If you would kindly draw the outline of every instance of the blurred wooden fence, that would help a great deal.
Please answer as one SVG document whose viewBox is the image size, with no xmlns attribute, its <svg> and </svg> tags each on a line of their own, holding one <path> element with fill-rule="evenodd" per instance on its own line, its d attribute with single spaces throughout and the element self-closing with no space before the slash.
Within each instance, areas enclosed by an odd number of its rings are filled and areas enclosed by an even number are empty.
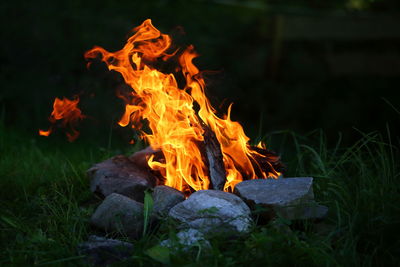
<svg viewBox="0 0 400 267">
<path fill-rule="evenodd" d="M 325 59 L 332 75 L 378 75 L 389 76 L 400 75 L 400 15 L 398 18 L 386 16 L 331 16 L 327 15 L 323 16 L 312 16 L 274 15 L 274 25 L 272 41 L 273 45 L 273 51 L 270 62 L 276 65 L 269 68 L 273 71 L 278 70 L 279 60 L 281 59 L 282 47 L 286 42 L 307 42 L 308 44 L 315 43 L 321 45 L 323 53 L 322 58 Z"/>
<path fill-rule="evenodd" d="M 277 6 L 269 6 L 260 2 L 249 1 L 215 0 L 216 3 L 250 9 L 255 9 L 264 13 L 265 24 L 269 25 L 267 30 L 263 33 L 270 43 L 267 62 L 269 75 L 274 76 L 279 75 L 280 70 L 284 68 L 285 56 L 292 52 L 287 48 L 297 44 L 306 49 L 312 49 L 318 46 L 318 51 L 303 51 L 307 54 L 317 53 L 318 60 L 324 62 L 323 68 L 327 68 L 332 76 L 376 75 L 383 76 L 395 76 L 400 75 L 400 15 L 374 14 L 363 12 L 351 13 L 343 11 L 303 9 Z"/>
</svg>

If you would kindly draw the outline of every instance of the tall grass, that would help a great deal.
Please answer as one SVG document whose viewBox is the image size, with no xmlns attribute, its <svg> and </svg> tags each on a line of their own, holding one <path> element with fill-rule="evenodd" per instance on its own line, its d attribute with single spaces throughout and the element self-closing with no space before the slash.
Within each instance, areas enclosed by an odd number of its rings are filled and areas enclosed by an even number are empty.
<svg viewBox="0 0 400 267">
<path fill-rule="evenodd" d="M 233 238 L 215 236 L 210 239 L 211 249 L 195 247 L 189 250 L 155 250 L 160 240 L 177 235 L 173 224 L 166 222 L 154 229 L 145 229 L 146 233 L 142 239 L 133 241 L 136 250 L 128 263 L 143 266 L 157 266 L 167 261 L 173 265 L 210 265 L 215 266 L 262 265 L 333 266 L 364 266 L 391 265 L 399 260 L 400 237 L 397 233 L 400 226 L 400 200 L 399 169 L 399 150 L 388 134 L 384 136 L 379 133 L 360 133 L 360 140 L 349 147 L 342 146 L 340 137 L 336 144 L 328 145 L 322 132 L 316 131 L 303 137 L 290 132 L 280 132 L 265 138 L 277 151 L 281 151 L 288 170 L 287 176 L 314 176 L 314 189 L 317 201 L 330 207 L 328 218 L 322 223 L 283 222 L 291 231 L 282 231 L 272 224 L 253 227 L 251 234 Z M 47 144 L 52 141 L 29 137 L 5 129 L 0 125 L 0 213 L 0 265 L 85 265 L 76 251 L 76 245 L 85 240 L 93 230 L 89 228 L 89 219 L 95 207 L 87 203 L 92 197 L 84 171 L 92 164 L 114 153 L 77 144 L 59 147 Z"/>
<path fill-rule="evenodd" d="M 398 146 L 393 145 L 389 129 L 386 136 L 376 132 L 366 134 L 359 131 L 360 137 L 359 141 L 349 147 L 340 146 L 340 137 L 331 150 L 327 145 L 322 132 L 315 132 L 309 137 L 300 137 L 290 133 L 295 149 L 295 154 L 288 164 L 291 168 L 288 175 L 305 176 L 312 176 L 316 179 L 314 187 L 317 200 L 330 207 L 330 222 L 335 224 L 335 230 L 331 232 L 333 254 L 340 264 L 347 265 L 359 265 L 374 266 L 386 262 L 395 263 L 399 256 L 400 235 L 396 234 L 400 224 L 400 208 L 397 204 L 400 200 L 400 186 L 398 182 L 400 175 L 398 160 L 399 154 Z"/>
<path fill-rule="evenodd" d="M 82 207 L 82 203 L 89 199 L 88 182 L 83 174 L 89 165 L 88 159 L 89 155 L 76 147 L 73 152 L 57 148 L 41 148 L 36 139 L 1 129 L 0 134 L 0 197 L 0 238 L 0 265 L 7 264 L 26 266 L 35 264 L 39 265 L 55 261 L 64 262 L 76 259 L 76 245 L 87 237 L 88 225 L 88 217 L 92 208 Z"/>
</svg>

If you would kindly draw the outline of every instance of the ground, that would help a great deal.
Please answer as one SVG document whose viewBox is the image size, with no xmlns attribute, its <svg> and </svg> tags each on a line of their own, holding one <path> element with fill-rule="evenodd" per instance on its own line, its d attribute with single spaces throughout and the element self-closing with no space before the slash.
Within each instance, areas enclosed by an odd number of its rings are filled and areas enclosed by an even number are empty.
<svg viewBox="0 0 400 267">
<path fill-rule="evenodd" d="M 167 221 L 149 231 L 140 240 L 130 240 L 135 245 L 134 254 L 128 262 L 139 266 L 160 265 L 167 263 L 175 265 L 193 265 L 238 266 L 248 264 L 318 266 L 378 266 L 391 265 L 399 261 L 399 243 L 400 209 L 398 205 L 400 198 L 398 158 L 399 152 L 388 134 L 373 133 L 367 134 L 359 133 L 359 141 L 348 147 L 343 147 L 339 142 L 331 147 L 326 146 L 322 132 L 316 131 L 306 136 L 299 136 L 290 132 L 281 132 L 263 138 L 279 152 L 288 167 L 287 176 L 311 176 L 315 178 L 314 189 L 317 201 L 329 207 L 330 211 L 327 219 L 322 222 L 301 222 L 279 219 L 273 223 L 255 226 L 250 234 L 228 239 L 218 235 L 210 239 L 212 248 L 208 250 L 199 246 L 188 251 L 163 249 L 157 246 L 161 240 L 175 236 L 176 231 L 172 223 Z M 94 163 L 119 153 L 129 154 L 136 148 L 102 148 L 83 141 L 72 144 L 60 139 L 47 139 L 21 133 L 1 126 L 0 131 L 0 173 L 1 213 L 0 218 L 1 256 L 0 265 L 26 266 L 31 265 L 86 265 L 75 247 L 97 231 L 89 227 L 89 219 L 95 207 L 96 200 L 91 193 L 85 171 Z"/>
</svg>

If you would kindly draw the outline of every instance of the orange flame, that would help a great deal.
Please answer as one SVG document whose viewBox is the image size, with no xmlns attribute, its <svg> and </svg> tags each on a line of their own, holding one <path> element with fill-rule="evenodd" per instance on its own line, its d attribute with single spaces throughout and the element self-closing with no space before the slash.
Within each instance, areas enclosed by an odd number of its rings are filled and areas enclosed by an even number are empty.
<svg viewBox="0 0 400 267">
<path fill-rule="evenodd" d="M 77 106 L 79 102 L 79 98 L 77 96 L 74 100 L 70 100 L 64 97 L 63 99 L 55 98 L 53 105 L 53 110 L 50 117 L 49 116 L 49 121 L 54 125 L 57 121 L 61 121 L 62 127 L 68 128 L 70 132 L 66 132 L 67 137 L 70 142 L 72 142 L 79 136 L 79 132 L 75 128 L 78 121 L 84 118 L 84 116 L 81 111 Z M 53 131 L 53 125 L 47 130 L 39 130 L 39 135 L 44 136 L 49 136 Z"/>
<path fill-rule="evenodd" d="M 206 124 L 215 134 L 221 146 L 224 165 L 227 175 L 227 180 L 224 190 L 231 191 L 236 183 L 246 179 L 276 177 L 280 174 L 275 171 L 271 173 L 263 173 L 263 177 L 257 177 L 252 162 L 255 155 L 263 156 L 251 149 L 248 143 L 249 139 L 245 134 L 241 125 L 230 119 L 231 105 L 224 120 L 219 118 L 205 95 L 205 83 L 201 76 L 199 71 L 192 61 L 197 55 L 194 51 L 194 47 L 190 46 L 182 52 L 174 51 L 170 52 L 172 43 L 170 37 L 162 33 L 152 25 L 151 20 L 147 19 L 138 27 L 134 29 L 135 34 L 129 38 L 126 44 L 121 50 L 114 52 L 109 52 L 100 47 L 95 47 L 84 54 L 87 59 L 95 58 L 100 55 L 103 62 L 107 64 L 109 70 L 117 71 L 122 75 L 125 81 L 132 89 L 128 97 L 122 97 L 126 102 L 125 112 L 119 122 L 119 126 L 126 126 L 130 124 L 137 129 L 141 120 L 147 121 L 151 132 L 142 134 L 154 150 L 160 149 L 164 155 L 165 161 L 159 162 L 150 157 L 147 163 L 152 169 L 159 171 L 165 177 L 167 185 L 182 191 L 208 189 L 210 181 L 207 169 L 197 143 L 204 141 L 202 123 Z M 179 62 L 177 69 L 181 73 L 164 73 L 153 66 L 164 61 Z M 179 88 L 175 75 L 182 75 L 187 83 L 183 88 Z M 195 102 L 199 107 L 197 113 L 194 107 Z M 177 60 L 171 60 L 174 56 Z"/>
<path fill-rule="evenodd" d="M 256 146 L 257 147 L 262 149 L 266 149 L 266 144 L 264 142 L 260 141 L 259 142 Z"/>
<path fill-rule="evenodd" d="M 39 129 L 39 135 L 43 136 L 47 136 L 46 137 L 50 135 L 52 131 L 50 129 L 48 130 L 43 130 Z"/>
</svg>

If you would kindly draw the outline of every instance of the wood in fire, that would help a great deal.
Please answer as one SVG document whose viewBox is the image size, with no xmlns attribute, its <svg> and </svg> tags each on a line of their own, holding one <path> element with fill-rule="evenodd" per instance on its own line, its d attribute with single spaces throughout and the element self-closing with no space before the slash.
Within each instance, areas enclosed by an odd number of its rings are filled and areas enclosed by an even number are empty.
<svg viewBox="0 0 400 267">
<path fill-rule="evenodd" d="M 279 173 L 283 174 L 285 171 L 285 166 L 281 161 L 279 156 L 273 151 L 255 146 L 251 146 L 251 150 L 255 152 L 253 155 L 252 163 L 258 177 L 263 177 L 265 174 L 267 177 L 274 176 L 279 176 Z"/>
<path fill-rule="evenodd" d="M 223 157 L 221 146 L 214 132 L 206 124 L 202 123 L 204 140 L 198 143 L 198 146 L 202 155 L 210 180 L 210 185 L 208 189 L 223 190 L 226 182 L 226 171 L 224 166 Z M 268 149 L 252 146 L 249 148 L 254 152 L 251 161 L 257 177 L 261 178 L 267 176 L 277 176 L 285 171 L 285 168 L 281 161 L 279 156 L 274 152 Z M 148 159 L 153 156 L 155 161 L 166 163 L 161 150 L 154 150 L 150 147 L 137 152 L 130 156 L 130 160 L 134 162 L 138 168 L 144 169 L 151 172 L 156 177 L 158 186 L 165 183 L 165 179 L 162 174 L 157 171 L 151 170 L 147 163 Z M 250 177 L 246 177 L 244 169 L 243 171 L 243 180 L 251 179 Z"/>
<path fill-rule="evenodd" d="M 201 152 L 202 152 L 205 159 L 206 166 L 207 166 L 210 179 L 210 189 L 223 190 L 226 180 L 226 172 L 223 161 L 223 155 L 221 149 L 221 147 L 215 134 L 207 125 L 203 123 L 202 127 L 204 131 L 204 139 L 203 143 L 200 147 Z"/>
<path fill-rule="evenodd" d="M 197 144 L 202 154 L 204 162 L 210 178 L 210 189 L 223 190 L 226 180 L 226 173 L 223 161 L 223 155 L 221 150 L 220 145 L 213 131 L 206 125 L 202 124 L 204 132 L 204 141 Z M 152 156 L 154 156 L 154 160 L 160 162 L 165 162 L 163 155 L 161 150 L 154 150 L 150 147 L 146 148 L 133 154 L 130 158 L 131 161 L 135 162 L 138 167 L 145 169 L 150 169 L 147 164 L 147 160 Z M 161 174 L 156 171 L 151 172 L 156 176 L 158 181 L 157 184 L 164 184 L 165 178 Z"/>
</svg>

